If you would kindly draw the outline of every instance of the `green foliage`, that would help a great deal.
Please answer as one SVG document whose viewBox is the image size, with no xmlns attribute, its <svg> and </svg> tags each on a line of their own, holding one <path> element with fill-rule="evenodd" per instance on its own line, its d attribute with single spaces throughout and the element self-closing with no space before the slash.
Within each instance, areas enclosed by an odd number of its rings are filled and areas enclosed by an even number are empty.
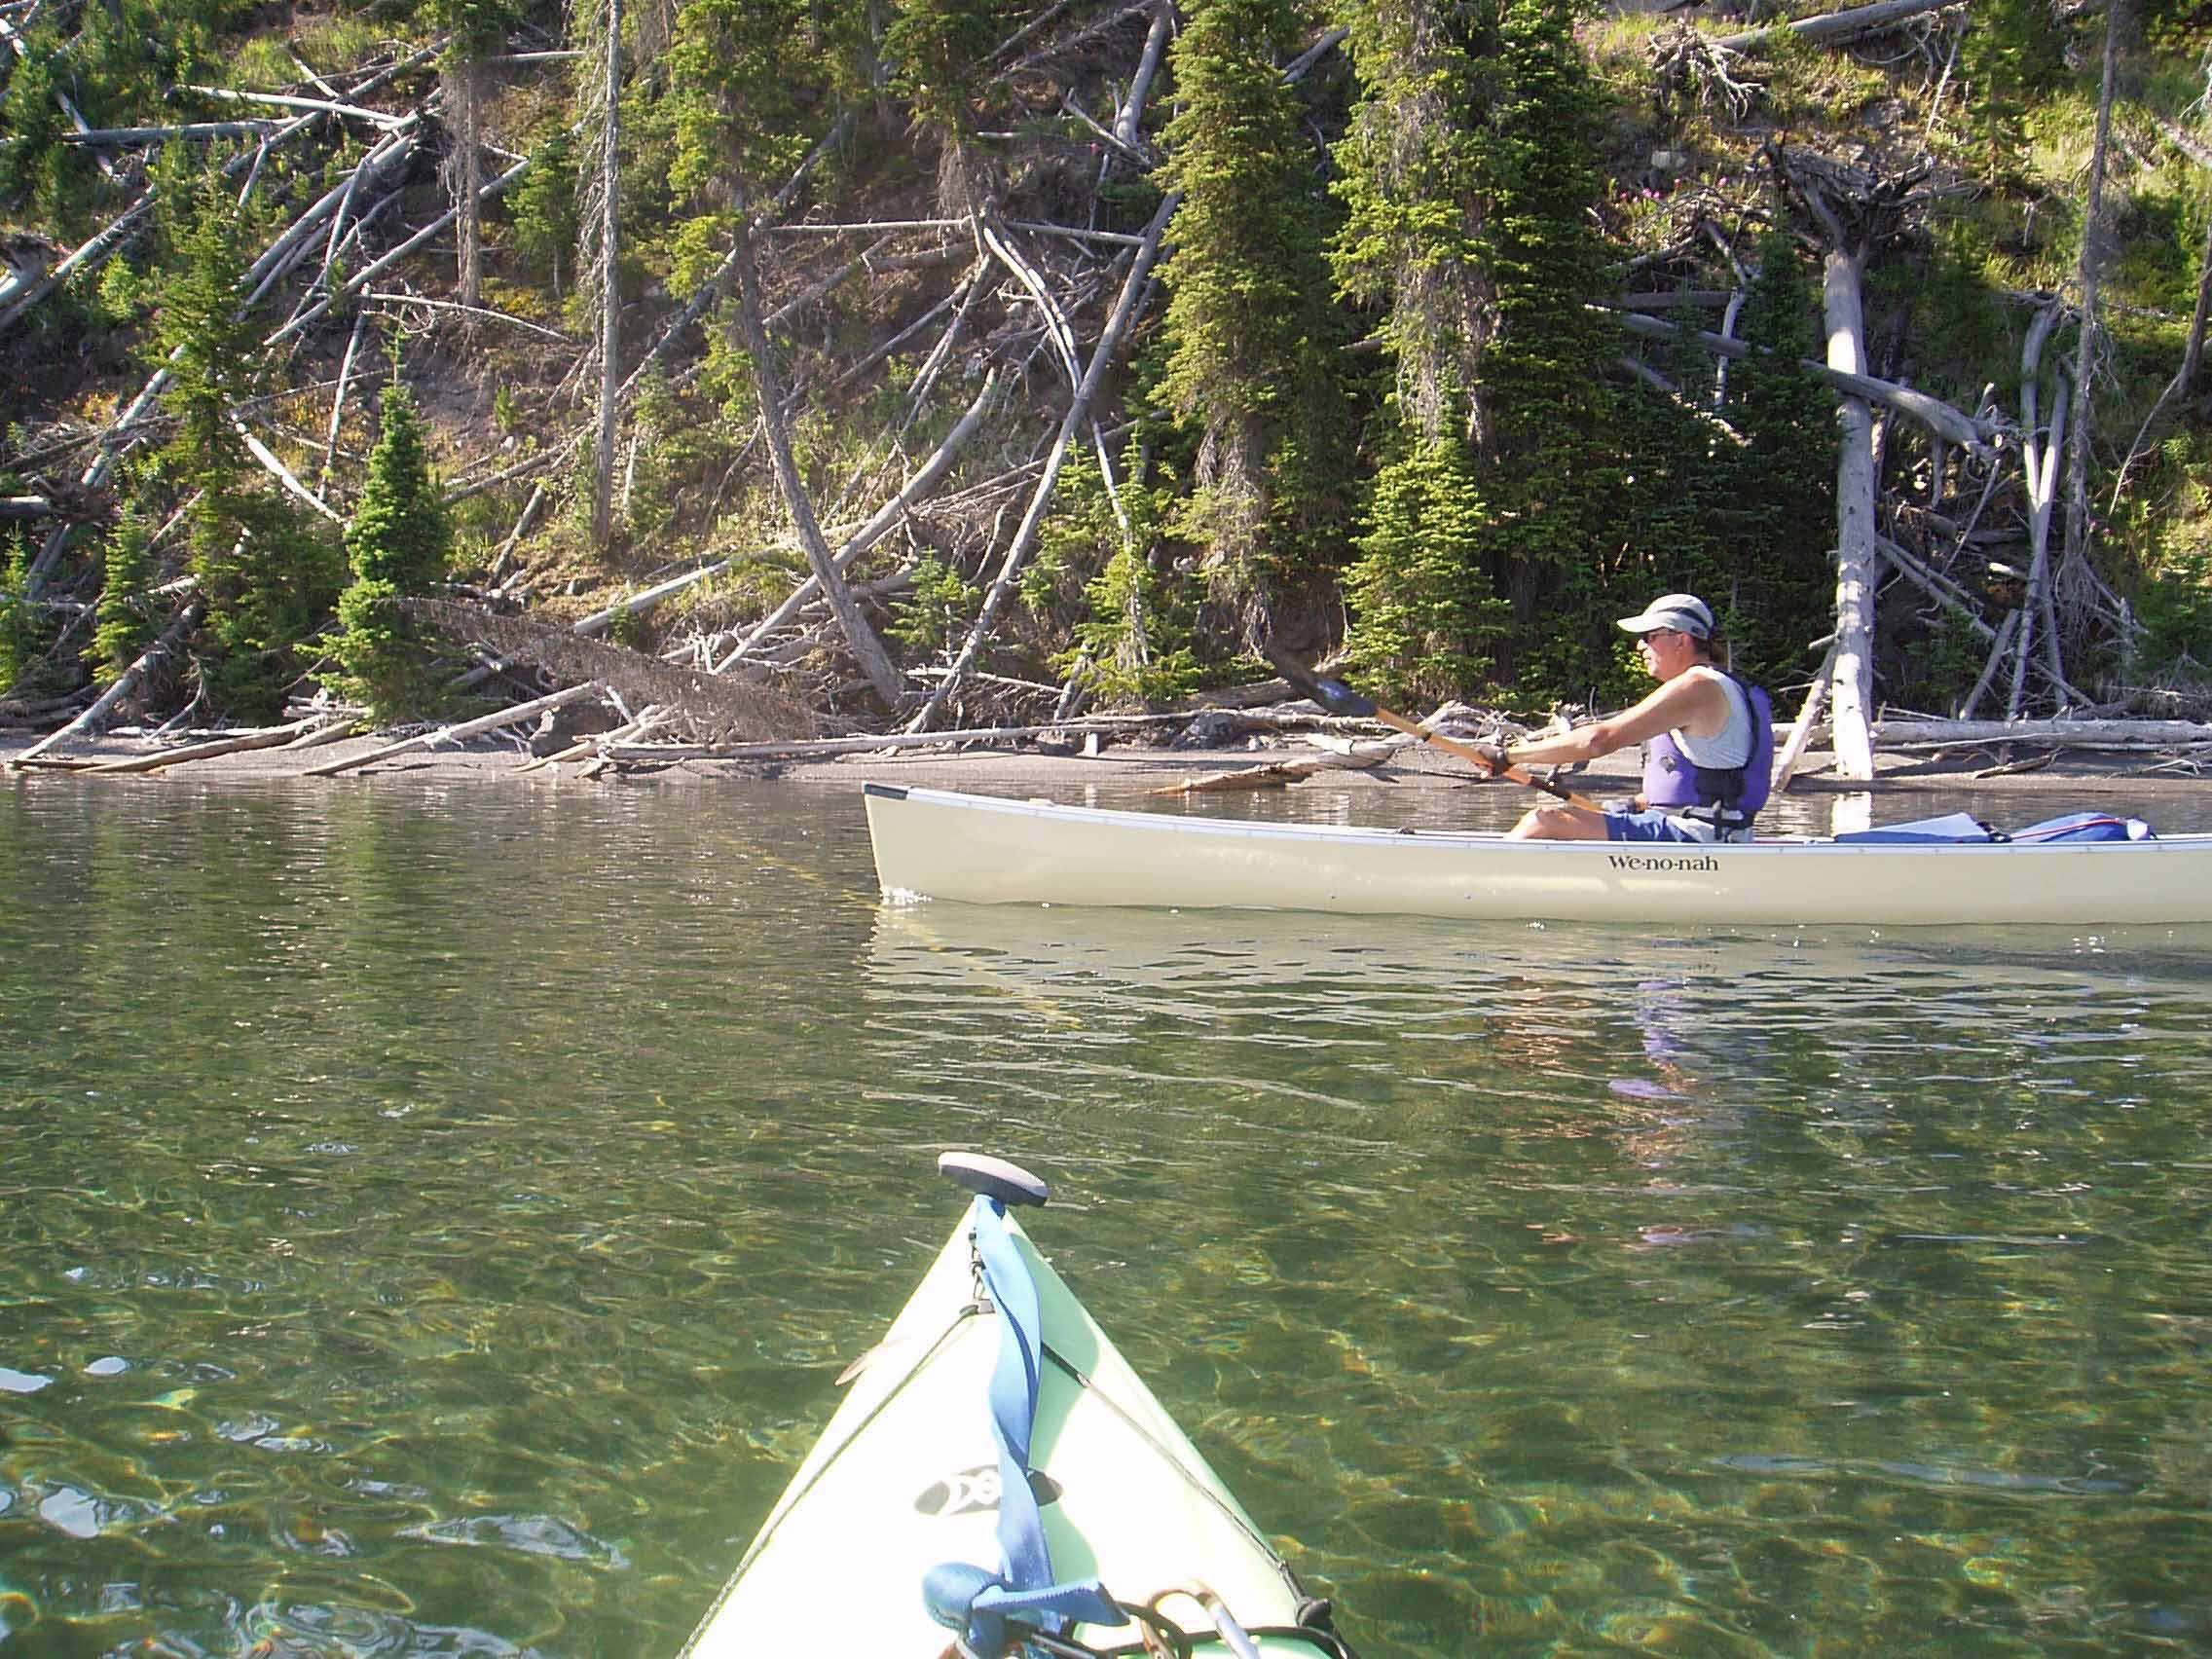
<svg viewBox="0 0 2212 1659">
<path fill-rule="evenodd" d="M 1345 640 L 1347 660 L 1377 688 L 1440 701 L 1487 679 L 1494 665 L 1493 648 L 1511 628 L 1511 609 L 1490 590 L 1479 566 L 1489 516 L 1468 446 L 1455 436 L 1426 441 L 1416 439 L 1382 469 L 1374 484 L 1363 532 L 1354 542 L 1360 556 L 1346 573 L 1345 590 L 1355 618 Z"/>
<path fill-rule="evenodd" d="M 2144 668 L 2157 677 L 2179 679 L 2202 684 L 2212 681 L 2212 549 L 2201 546 L 2178 551 L 2148 573 L 2137 598 L 2137 615 L 2145 630 L 2139 652 Z"/>
<path fill-rule="evenodd" d="M 171 381 L 163 398 L 177 426 L 160 458 L 161 473 L 181 490 L 199 492 L 184 520 L 188 562 L 206 606 L 201 671 L 204 687 L 217 708 L 246 716 L 272 713 L 296 676 L 295 646 L 326 616 L 336 587 L 334 551 L 283 498 L 271 493 L 232 424 L 231 408 L 248 392 L 261 358 L 254 333 L 240 313 L 238 287 L 243 265 L 237 206 L 212 172 L 195 181 L 175 164 L 166 165 L 163 197 L 171 260 L 157 285 L 156 339 L 148 354 L 166 364 Z"/>
<path fill-rule="evenodd" d="M 737 449 L 730 424 L 697 387 L 687 385 L 679 389 L 656 365 L 642 381 L 633 409 L 632 432 L 636 450 L 630 468 L 625 510 L 630 534 L 641 538 L 657 535 L 674 526 L 689 507 L 702 504 L 726 477 Z"/>
<path fill-rule="evenodd" d="M 1183 509 L 1176 531 L 1204 549 L 1210 588 L 1239 616 L 1248 645 L 1265 636 L 1276 594 L 1295 579 L 1295 553 L 1311 554 L 1317 521 L 1331 518 L 1342 494 L 1331 485 L 1350 463 L 1340 350 L 1347 331 L 1327 299 L 1324 203 L 1299 122 L 1299 106 L 1275 66 L 1298 43 L 1298 19 L 1287 0 L 1212 0 L 1195 9 L 1171 55 L 1180 105 L 1166 131 L 1168 182 L 1185 193 L 1175 220 L 1176 247 L 1161 273 L 1171 295 L 1164 331 L 1172 346 L 1156 396 L 1179 418 L 1202 430 L 1196 491 Z"/>
<path fill-rule="evenodd" d="M 1493 590 L 1511 601 L 1523 627 L 1570 632 L 1581 618 L 1561 604 L 1571 588 L 1586 587 L 1593 602 L 1603 595 L 1581 579 L 1605 508 L 1617 495 L 1622 471 L 1605 369 L 1618 350 L 1617 335 L 1584 301 L 1611 287 L 1613 276 L 1588 213 L 1601 189 L 1595 162 L 1597 97 L 1571 29 L 1572 11 L 1555 0 L 1509 0 L 1499 25 L 1498 84 L 1482 157 L 1490 203 L 1480 245 L 1495 285 L 1497 332 L 1483 363 L 1481 402 L 1488 429 L 1479 445 L 1483 493 L 1491 510 L 1481 554 Z M 1517 668 L 1511 651 L 1500 662 L 1509 675 Z"/>
<path fill-rule="evenodd" d="M 779 186 L 830 125 L 841 100 L 866 85 L 860 65 L 866 47 L 866 7 L 818 5 L 812 0 L 692 0 L 678 13 L 676 35 L 667 55 L 670 113 L 676 144 L 668 183 L 679 199 L 689 199 L 701 211 L 723 212 Z"/>
<path fill-rule="evenodd" d="M 1504 675 L 1539 696 L 1604 671 L 1611 645 L 1593 659 L 1603 589 L 1588 567 L 1603 513 L 1616 501 L 1622 473 L 1604 370 L 1618 345 L 1583 302 L 1609 285 L 1605 255 L 1588 218 L 1601 187 L 1595 157 L 1600 100 L 1571 29 L 1574 8 L 1545 0 L 1505 0 L 1493 6 L 1352 7 L 1352 32 L 1374 55 L 1361 68 L 1367 102 L 1340 155 L 1350 217 L 1336 253 L 1340 282 L 1352 298 L 1394 303 L 1382 334 L 1398 361 L 1403 449 L 1377 480 L 1359 560 L 1346 582 L 1356 618 L 1347 640 L 1355 658 L 1404 690 L 1442 695 L 1467 690 L 1473 676 Z M 1449 411 L 1466 421 L 1468 442 L 1453 436 L 1439 417 Z M 1522 626 L 1509 632 L 1501 600 Z"/>
<path fill-rule="evenodd" d="M 533 166 L 506 195 L 510 238 L 515 254 L 534 275 L 550 281 L 559 290 L 564 270 L 571 267 L 579 232 L 577 213 L 578 160 L 573 136 L 564 129 L 537 147 Z"/>
<path fill-rule="evenodd" d="M 931 659 L 945 651 L 954 639 L 964 634 L 980 604 L 981 592 L 933 551 L 917 562 L 908 591 L 893 603 L 893 620 L 885 632 L 918 657 Z"/>
<path fill-rule="evenodd" d="M 1832 557 L 1835 518 L 1835 395 L 1798 365 L 1819 355 L 1818 300 L 1804 261 L 1787 235 L 1765 237 L 1757 247 L 1757 270 L 1741 321 L 1753 355 L 1729 365 L 1727 419 L 1747 442 L 1714 447 L 1718 482 L 1710 521 L 1713 550 L 1708 601 L 1733 615 L 1727 630 L 1747 669 L 1771 674 L 1798 667 L 1807 643 L 1826 634 L 1833 611 Z"/>
<path fill-rule="evenodd" d="M 1080 663 L 1093 693 L 1103 701 L 1167 702 L 1186 694 L 1199 682 L 1200 668 L 1192 640 L 1192 611 L 1171 573 L 1159 571 L 1134 545 L 1117 549 L 1085 591 L 1090 616 L 1074 629 L 1075 649 L 1055 659 L 1055 667 L 1072 674 Z"/>
<path fill-rule="evenodd" d="M 410 393 L 396 376 L 386 387 L 380 405 L 380 436 L 370 458 L 361 498 L 347 534 L 347 552 L 354 580 L 337 603 L 342 631 L 331 648 L 339 672 L 327 678 L 340 693 L 365 704 L 379 720 L 424 711 L 436 701 L 427 675 L 430 657 L 428 638 L 397 608 L 396 600 L 429 593 L 445 582 L 452 534 L 429 464 L 423 426 Z"/>
<path fill-rule="evenodd" d="M 2058 88 L 2066 79 L 2067 33 L 2053 23 L 2050 8 L 2040 0 L 1992 0 L 1975 8 L 1973 23 L 1961 40 L 1960 80 L 1969 91 L 1968 106 L 1986 181 L 1995 182 L 2012 167 L 2025 143 L 2027 116 L 2036 97 Z"/>
<path fill-rule="evenodd" d="M 69 211 L 79 180 L 77 160 L 59 137 L 68 128 L 55 98 L 56 85 L 50 60 L 53 48 L 52 31 L 42 28 L 31 35 L 29 55 L 17 61 L 0 103 L 0 205 L 58 224 Z"/>
<path fill-rule="evenodd" d="M 157 636 L 147 590 L 153 585 L 155 563 L 151 545 L 151 529 L 135 501 L 126 501 L 103 547 L 103 582 L 96 608 L 92 640 L 85 654 L 95 682 L 104 685 L 121 677 Z"/>
<path fill-rule="evenodd" d="M 1023 583 L 1023 598 L 1033 612 L 1050 617 L 1072 606 L 1071 646 L 1053 657 L 1052 669 L 1065 677 L 1081 673 L 1094 696 L 1156 702 L 1180 694 L 1197 682 L 1202 671 L 1196 646 L 1193 580 L 1171 562 L 1170 523 L 1175 511 L 1174 475 L 1145 467 L 1138 437 L 1132 436 L 1121 469 L 1128 473 L 1110 495 L 1097 461 L 1088 456 L 1068 464 L 1040 535 L 1039 554 Z"/>
<path fill-rule="evenodd" d="M 454 63 L 475 63 L 503 50 L 508 33 L 520 22 L 525 9 L 511 0 L 425 0 L 420 14 L 432 28 L 448 33 L 447 61 Z"/>
<path fill-rule="evenodd" d="M 26 600 L 31 554 L 20 526 L 10 525 L 0 546 L 0 692 L 17 692 L 41 659 L 49 631 L 37 610 Z"/>
<path fill-rule="evenodd" d="M 1493 0 L 1467 6 L 1431 0 L 1344 0 L 1340 12 L 1362 92 L 1348 130 L 1335 148 L 1336 191 L 1347 213 L 1329 254 L 1341 296 L 1378 314 L 1381 334 L 1398 369 L 1402 408 L 1426 439 L 1468 412 L 1476 364 L 1491 326 L 1486 266 L 1479 243 L 1487 205 L 1483 131 L 1493 88 L 1497 36 Z"/>
<path fill-rule="evenodd" d="M 885 30 L 883 52 L 891 67 L 891 87 L 909 101 L 917 125 L 951 140 L 963 132 L 981 78 L 988 72 L 990 52 L 1016 26 L 1012 8 L 996 0 L 902 0 Z"/>
</svg>

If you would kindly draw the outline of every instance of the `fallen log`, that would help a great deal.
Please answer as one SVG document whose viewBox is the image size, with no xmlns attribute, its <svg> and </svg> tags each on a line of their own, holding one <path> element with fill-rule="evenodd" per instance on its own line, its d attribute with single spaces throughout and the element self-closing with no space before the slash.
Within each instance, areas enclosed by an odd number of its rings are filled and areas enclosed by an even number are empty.
<svg viewBox="0 0 2212 1659">
<path fill-rule="evenodd" d="M 1317 737 L 1308 739 L 1323 746 L 1320 751 L 1258 765 L 1204 774 L 1166 785 L 1149 792 L 1156 796 L 1274 788 L 1305 780 L 1324 771 L 1364 770 L 1379 766 L 1394 753 L 1418 740 L 1407 738 L 1382 743 L 1359 743 Z"/>
<path fill-rule="evenodd" d="M 149 755 L 124 757 L 97 762 L 86 770 L 97 774 L 148 773 L 178 764 L 229 754 L 271 748 L 291 747 L 294 740 L 322 726 L 328 718 L 319 714 L 287 724 L 237 734 Z"/>
<path fill-rule="evenodd" d="M 1801 42 L 1838 44 L 1885 30 L 1902 19 L 1960 4 L 1962 0 L 1878 0 L 1878 3 L 1718 37 L 1714 44 L 1727 51 L 1740 53 L 1755 50 L 1791 38 Z"/>
<path fill-rule="evenodd" d="M 1133 256 L 1121 292 L 1100 332 L 1081 382 L 1067 406 L 1045 461 L 1043 474 L 993 582 L 986 594 L 947 676 L 908 723 L 908 732 L 923 733 L 974 665 L 991 632 L 997 612 L 1014 588 L 1037 537 L 1069 448 L 1109 370 L 1120 356 L 1120 348 L 1183 192 L 1178 189 L 1167 193 L 1145 231 L 1146 242 Z"/>
<path fill-rule="evenodd" d="M 635 719 L 608 732 L 589 735 L 556 753 L 532 757 L 514 768 L 517 775 L 578 757 L 596 749 L 638 738 L 666 722 L 670 713 L 657 705 L 648 705 Z"/>
<path fill-rule="evenodd" d="M 1938 748 L 2013 743 L 2031 743 L 2073 748 L 2143 751 L 2212 746 L 2212 723 L 2169 719 L 2087 719 L 2057 718 L 2041 719 L 1878 719 L 1870 727 L 1877 744 L 1886 749 Z M 1823 742 L 1829 734 L 1827 726 L 1816 723 L 1807 734 L 1811 743 Z"/>
<path fill-rule="evenodd" d="M 1811 358 L 1794 359 L 1797 367 L 1839 391 L 1884 405 L 1909 417 L 1951 443 L 1979 456 L 1990 448 L 1995 434 L 1989 424 L 1927 393 Z M 1605 304 L 1589 308 L 1611 315 L 1625 330 L 1654 338 L 1687 343 L 1725 357 L 1744 358 L 1759 353 L 1759 347 L 1709 331 L 1693 329 Z"/>
<path fill-rule="evenodd" d="M 890 532 L 916 500 L 945 470 L 982 419 L 998 383 L 998 369 L 992 368 L 974 400 L 947 436 L 905 485 L 832 555 L 832 564 L 841 572 Z M 776 629 L 784 625 L 822 586 L 818 575 L 811 571 L 797 588 L 724 657 L 712 663 L 709 671 L 720 675 L 739 663 Z"/>
<path fill-rule="evenodd" d="M 1110 717 L 1031 725 L 953 729 L 921 733 L 904 732 L 780 742 L 774 741 L 734 745 L 622 745 L 609 747 L 610 757 L 618 760 L 810 758 L 932 747 L 1001 743 L 1034 739 L 1051 732 L 1130 733 L 1190 719 L 1189 712 Z"/>
<path fill-rule="evenodd" d="M 592 694 L 604 692 L 605 687 L 598 682 L 587 682 L 495 714 L 417 735 L 354 756 L 347 756 L 307 769 L 303 775 L 313 777 L 332 776 L 422 748 L 454 741 L 509 725 Z"/>
<path fill-rule="evenodd" d="M 14 764 L 23 764 L 69 738 L 95 728 L 108 711 L 132 692 L 139 683 L 174 650 L 199 620 L 203 607 L 197 599 L 190 603 L 153 644 L 127 669 L 105 692 L 74 719 L 17 756 Z"/>
</svg>

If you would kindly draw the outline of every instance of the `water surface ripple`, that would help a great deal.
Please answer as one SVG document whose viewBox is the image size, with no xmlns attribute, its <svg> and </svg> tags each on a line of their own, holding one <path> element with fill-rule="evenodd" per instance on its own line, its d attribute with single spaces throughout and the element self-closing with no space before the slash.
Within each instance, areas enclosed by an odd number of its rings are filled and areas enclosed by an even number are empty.
<svg viewBox="0 0 2212 1659">
<path fill-rule="evenodd" d="M 874 1341 L 957 1211 L 927 1171 L 941 1147 L 985 1146 L 1047 1173 L 1059 1195 L 1032 1231 L 1256 1517 L 1339 1608 L 1368 1659 L 1486 1654 L 2212 1651 L 2212 1030 L 2207 930 L 1716 932 L 878 905 L 856 794 L 724 784 L 636 790 L 411 781 L 327 789 L 30 780 L 0 792 L 0 1652 L 47 1655 L 638 1655 L 676 1648 L 834 1404 L 836 1372 Z"/>
</svg>

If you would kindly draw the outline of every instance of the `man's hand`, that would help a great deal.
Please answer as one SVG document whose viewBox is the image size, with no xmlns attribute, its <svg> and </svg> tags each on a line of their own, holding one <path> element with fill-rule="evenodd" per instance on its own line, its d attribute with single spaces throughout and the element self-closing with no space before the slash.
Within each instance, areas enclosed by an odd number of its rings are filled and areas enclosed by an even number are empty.
<svg viewBox="0 0 2212 1659">
<path fill-rule="evenodd" d="M 1508 758 L 1503 745 L 1493 741 L 1480 741 L 1470 746 L 1481 763 L 1492 776 L 1497 776 L 1509 769 L 1512 763 Z"/>
</svg>

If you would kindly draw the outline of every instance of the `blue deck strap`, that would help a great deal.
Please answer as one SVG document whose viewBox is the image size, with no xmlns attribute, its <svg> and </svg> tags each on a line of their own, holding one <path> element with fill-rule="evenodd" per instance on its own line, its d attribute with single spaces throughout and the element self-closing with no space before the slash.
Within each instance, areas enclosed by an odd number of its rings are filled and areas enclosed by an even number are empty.
<svg viewBox="0 0 2212 1659">
<path fill-rule="evenodd" d="M 1036 1284 L 1006 1222 L 1004 1201 L 979 1192 L 972 1205 L 972 1234 L 988 1294 L 1000 1316 L 1001 1348 L 989 1388 L 991 1423 L 1001 1461 L 997 1531 L 1002 1557 L 1001 1571 L 995 1576 L 966 1563 L 945 1563 L 925 1575 L 924 1592 L 933 1619 L 962 1632 L 968 1646 L 981 1659 L 997 1659 L 1018 1645 L 1019 1632 L 1010 1628 L 1010 1614 L 1026 1613 L 1028 1625 L 1060 1635 L 1074 1619 L 1117 1625 L 1126 1617 L 1096 1579 L 1055 1584 L 1041 1511 L 1030 1481 L 1030 1448 L 1039 1395 L 1042 1355 L 1041 1314 Z"/>
</svg>

